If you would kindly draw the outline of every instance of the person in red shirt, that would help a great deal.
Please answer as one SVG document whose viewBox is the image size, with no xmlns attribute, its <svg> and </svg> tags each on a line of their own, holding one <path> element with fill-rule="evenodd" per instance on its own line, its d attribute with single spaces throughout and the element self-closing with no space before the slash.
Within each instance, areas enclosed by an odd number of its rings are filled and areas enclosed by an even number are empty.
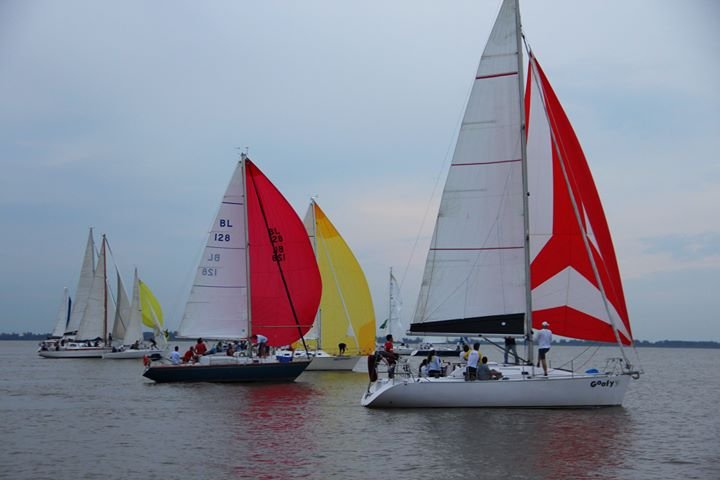
<svg viewBox="0 0 720 480">
<path fill-rule="evenodd" d="M 393 354 L 392 356 L 394 356 L 393 336 L 389 333 L 386 337 L 386 341 L 384 345 L 384 351 L 387 353 Z"/>
<path fill-rule="evenodd" d="M 195 351 L 197 356 L 201 356 L 205 354 L 207 351 L 207 347 L 202 338 L 198 338 L 197 342 L 195 346 Z"/>
<path fill-rule="evenodd" d="M 385 341 L 383 352 L 381 352 L 381 356 L 387 361 L 388 365 L 388 377 L 393 379 L 394 375 L 395 365 L 399 356 L 399 355 L 394 352 L 393 338 L 391 334 L 386 335 L 386 343 Z"/>
<path fill-rule="evenodd" d="M 190 346 L 188 350 L 185 353 L 182 358 L 182 362 L 184 363 L 188 363 L 196 361 L 197 357 L 195 355 L 195 350 L 193 346 Z"/>
</svg>

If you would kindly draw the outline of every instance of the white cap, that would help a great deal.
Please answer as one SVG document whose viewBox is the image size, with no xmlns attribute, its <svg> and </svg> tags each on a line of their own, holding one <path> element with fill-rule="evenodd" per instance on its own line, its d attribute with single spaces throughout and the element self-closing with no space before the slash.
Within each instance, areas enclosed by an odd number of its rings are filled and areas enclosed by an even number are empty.
<svg viewBox="0 0 720 480">
<path fill-rule="evenodd" d="M 545 321 L 546 322 L 542 322 L 542 326 L 544 327 L 548 327 L 549 325 L 549 323 Z"/>
</svg>

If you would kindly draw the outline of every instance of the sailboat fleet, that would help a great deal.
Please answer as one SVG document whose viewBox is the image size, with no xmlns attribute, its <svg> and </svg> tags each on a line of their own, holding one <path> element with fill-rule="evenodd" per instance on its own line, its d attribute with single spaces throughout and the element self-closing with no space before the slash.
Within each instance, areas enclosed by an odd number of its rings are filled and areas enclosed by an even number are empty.
<svg viewBox="0 0 720 480">
<path fill-rule="evenodd" d="M 159 303 L 150 290 L 135 274 L 132 305 L 128 301 L 119 271 L 116 266 L 117 289 L 113 290 L 110 285 L 108 275 L 109 242 L 104 234 L 98 253 L 96 252 L 92 227 L 89 232 L 74 301 L 69 296 L 68 289 L 64 288 L 63 299 L 59 307 L 55 326 L 51 336 L 41 344 L 38 354 L 46 358 L 141 358 L 147 353 L 156 354 L 161 351 L 157 347 L 150 349 L 143 340 L 142 323 L 154 328 L 155 338 L 162 338 L 162 313 Z M 145 304 L 145 308 L 140 302 L 140 288 Z"/>
<path fill-rule="evenodd" d="M 407 329 L 399 327 L 399 298 L 396 278 L 390 270 L 388 317 L 381 327 L 384 333 L 473 338 L 512 337 L 525 340 L 526 348 L 521 365 L 495 364 L 500 380 L 469 381 L 461 365 L 438 377 L 417 376 L 408 370 L 380 379 L 369 361 L 371 380 L 361 398 L 362 406 L 379 408 L 454 407 L 587 407 L 621 405 L 630 381 L 641 373 L 626 355 L 633 338 L 613 244 L 597 190 L 577 137 L 533 51 L 528 48 L 526 68 L 518 0 L 504 0 L 479 64 L 445 185 L 412 323 Z M 146 358 L 145 377 L 156 382 L 248 382 L 293 381 L 306 370 L 353 370 L 361 357 L 374 357 L 377 336 L 374 310 L 365 274 L 350 248 L 314 198 L 302 221 L 282 194 L 246 155 L 242 154 L 212 224 L 177 333 L 180 338 L 228 341 L 260 339 L 278 352 L 270 356 L 251 348 L 200 356 L 190 362 L 150 361 L 147 356 L 166 347 L 161 305 L 135 271 L 131 298 L 126 293 L 118 272 L 114 292 L 107 278 L 108 243 L 104 235 L 97 253 L 91 228 L 74 300 L 64 291 L 51 338 L 38 354 L 50 358 Z M 609 361 L 604 371 L 541 370 L 535 366 L 534 332 L 547 322 L 558 336 L 619 344 L 621 357 Z M 141 346 L 143 325 L 153 330 L 158 346 Z"/>
</svg>

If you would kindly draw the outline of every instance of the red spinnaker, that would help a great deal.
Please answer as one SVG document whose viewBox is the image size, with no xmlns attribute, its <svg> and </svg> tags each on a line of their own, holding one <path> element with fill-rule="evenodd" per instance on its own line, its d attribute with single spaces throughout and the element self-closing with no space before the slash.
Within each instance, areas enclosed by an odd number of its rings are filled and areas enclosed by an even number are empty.
<svg viewBox="0 0 720 480">
<path fill-rule="evenodd" d="M 312 326 L 320 301 L 322 289 L 321 279 L 315 256 L 304 225 L 290 204 L 262 172 L 250 161 L 246 159 L 246 181 L 251 290 L 252 334 L 261 334 L 268 337 L 268 343 L 273 346 L 288 345 L 300 339 Z"/>
</svg>

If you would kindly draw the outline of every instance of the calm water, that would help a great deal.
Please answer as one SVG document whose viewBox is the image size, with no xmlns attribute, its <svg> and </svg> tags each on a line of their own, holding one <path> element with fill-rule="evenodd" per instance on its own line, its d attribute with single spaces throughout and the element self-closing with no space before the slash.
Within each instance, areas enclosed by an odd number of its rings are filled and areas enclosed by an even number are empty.
<svg viewBox="0 0 720 480">
<path fill-rule="evenodd" d="M 392 479 L 467 478 L 475 472 L 482 478 L 559 479 L 571 478 L 636 479 L 681 478 L 720 479 L 720 417 L 716 411 L 720 396 L 720 350 L 640 349 L 646 375 L 631 384 L 624 407 L 594 410 L 483 410 L 477 409 L 380 411 L 359 407 L 359 401 L 368 381 L 365 373 L 306 372 L 293 384 L 255 386 L 202 384 L 192 385 L 157 385 L 143 379 L 141 360 L 68 360 L 42 359 L 35 354 L 35 342 L 0 342 L 0 431 L 4 443 L 0 453 L 0 478 L 54 479 L 201 478 L 295 478 Z M 575 347 L 555 347 L 550 354 L 555 366 L 583 350 Z M 614 349 L 600 349 L 601 360 L 616 353 Z"/>
</svg>

